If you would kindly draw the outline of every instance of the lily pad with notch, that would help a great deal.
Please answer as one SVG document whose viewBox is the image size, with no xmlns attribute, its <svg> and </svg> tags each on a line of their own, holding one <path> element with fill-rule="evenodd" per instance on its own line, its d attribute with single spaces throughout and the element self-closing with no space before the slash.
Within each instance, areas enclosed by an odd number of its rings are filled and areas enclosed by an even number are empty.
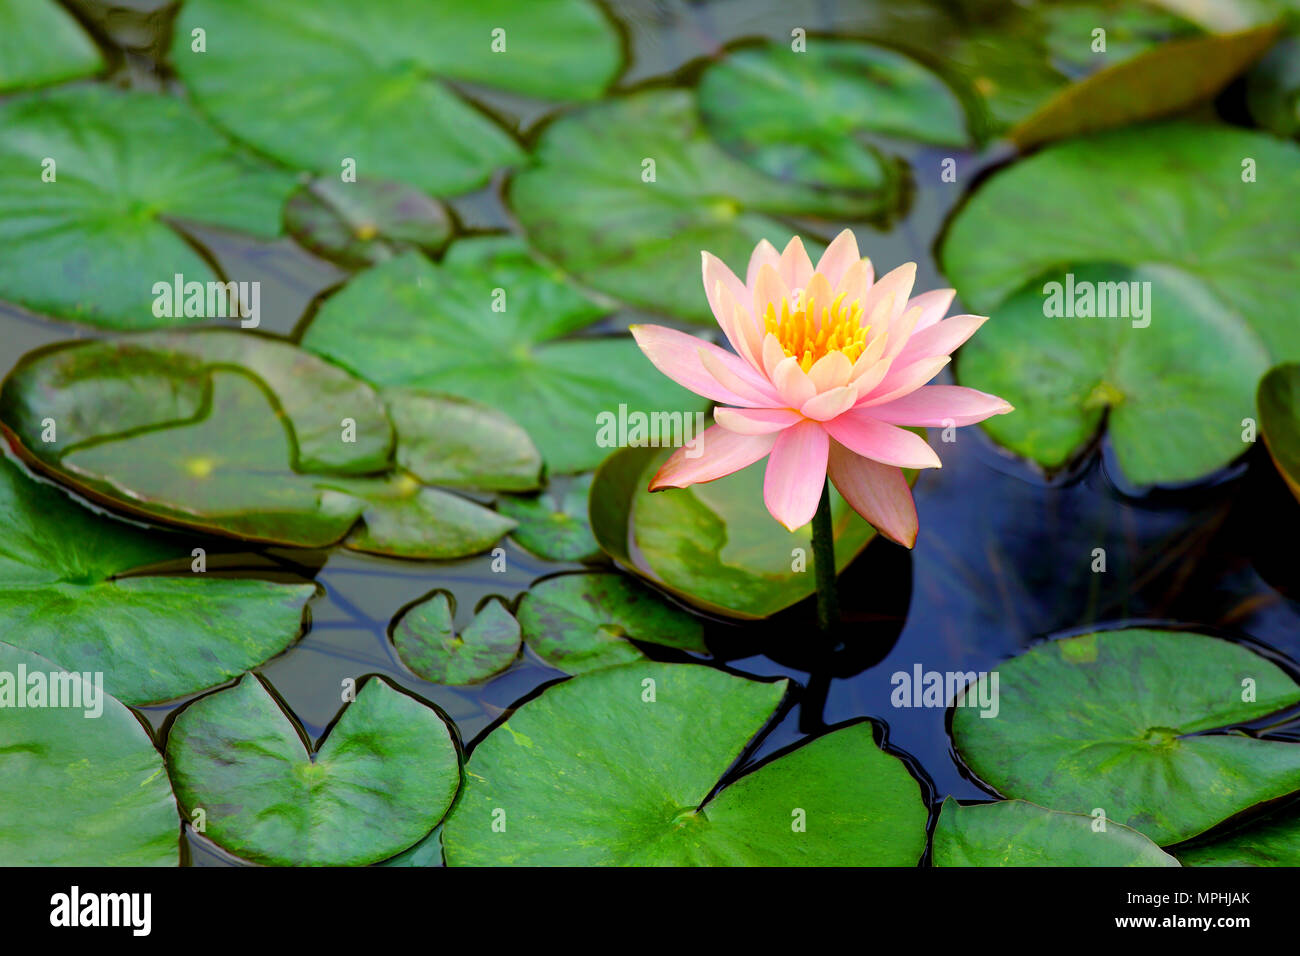
<svg viewBox="0 0 1300 956">
<path fill-rule="evenodd" d="M 367 680 L 314 749 L 300 725 L 257 676 L 247 675 L 232 687 L 200 698 L 180 711 L 167 736 L 166 763 L 185 816 L 202 807 L 206 816 L 206 835 L 225 849 L 250 861 L 273 865 L 362 865 L 386 860 L 422 840 L 443 818 L 459 787 L 460 758 L 453 732 L 438 712 L 376 677 Z"/>
<path fill-rule="evenodd" d="M 521 149 L 505 131 L 455 92 L 454 83 L 478 84 L 502 92 L 552 100 L 597 98 L 622 65 L 616 31 L 596 5 L 585 0 L 554 0 L 543 5 L 522 5 L 512 0 L 480 0 L 472 6 L 447 0 L 407 3 L 400 0 L 372 0 L 362 6 L 348 0 L 293 0 L 270 7 L 258 0 L 186 0 L 175 25 L 171 61 L 200 106 L 235 136 L 289 165 L 338 177 L 344 160 L 354 160 L 357 175 L 402 181 L 437 195 L 455 195 L 485 184 L 494 169 L 520 161 Z M 202 29 L 206 48 L 195 51 L 193 30 Z"/>
<path fill-rule="evenodd" d="M 381 262 L 403 251 L 416 249 L 431 253 L 439 251 L 451 237 L 452 223 L 445 207 L 421 191 L 401 183 L 368 179 L 346 182 L 336 178 L 324 177 L 303 185 L 289 199 L 284 208 L 285 228 L 300 244 L 313 253 L 351 268 L 361 268 Z"/>
<path fill-rule="evenodd" d="M 588 499 L 595 475 L 589 474 L 574 478 L 560 491 L 550 487 L 535 497 L 504 496 L 498 500 L 497 506 L 501 513 L 517 521 L 518 525 L 512 533 L 512 539 L 531 553 L 547 560 L 572 562 L 585 561 L 598 557 L 601 553 L 590 527 L 588 516 Z"/>
<path fill-rule="evenodd" d="M 959 754 L 978 777 L 1001 794 L 1061 810 L 1089 814 L 1100 807 L 1109 819 L 1136 829 L 1164 847 L 1190 839 L 1235 816 L 1300 791 L 1300 744 L 1262 739 L 1232 729 L 1300 702 L 1300 684 L 1274 663 L 1243 646 L 1202 634 L 1131 628 L 1048 641 L 999 666 L 999 715 L 985 720 L 974 708 L 954 708 L 951 733 Z"/>
<path fill-rule="evenodd" d="M 953 221 L 941 249 L 942 266 L 969 307 L 994 317 L 963 350 L 955 372 L 960 383 L 1001 395 L 1017 407 L 1017 414 L 982 423 L 996 441 L 1052 470 L 1087 447 L 1107 410 L 1114 452 L 1125 475 L 1135 484 L 1172 484 L 1202 479 L 1243 453 L 1242 420 L 1253 415 L 1253 387 L 1271 363 L 1300 358 L 1300 330 L 1286 304 L 1300 260 L 1300 219 L 1275 215 L 1300 188 L 1300 147 L 1255 133 L 1226 127 L 1180 122 L 1077 139 L 1044 150 L 997 173 L 980 187 Z M 1073 275 L 1076 306 L 1093 296 L 1092 316 L 1051 306 L 1049 280 L 1066 289 Z M 1133 295 L 1145 295 L 1145 313 L 1133 308 Z M 1104 318 L 1094 303 L 1106 300 Z"/>
<path fill-rule="evenodd" d="M 0 296 L 34 311 L 109 329 L 128 330 L 193 324 L 205 317 L 156 313 L 155 283 L 181 274 L 186 282 L 214 283 L 221 280 L 205 257 L 193 248 L 183 231 L 184 223 L 235 230 L 261 239 L 280 235 L 280 208 L 296 183 L 291 174 L 264 164 L 230 144 L 180 98 L 87 85 L 66 87 L 15 97 L 0 103 L 0 127 L 6 131 L 0 146 Z"/>
<path fill-rule="evenodd" d="M 760 683 L 699 665 L 641 662 L 599 670 L 555 685 L 520 706 L 473 749 L 466 768 L 467 784 L 442 829 L 447 865 L 859 865 L 914 866 L 925 848 L 927 811 L 918 783 L 899 759 L 879 750 L 868 722 L 838 729 L 737 775 L 736 762 L 782 701 L 788 682 Z"/>
<path fill-rule="evenodd" d="M 399 612 L 390 626 L 391 639 L 402 662 L 416 675 L 433 683 L 452 686 L 472 684 L 483 681 L 508 667 L 518 656 L 522 644 L 519 622 L 498 599 L 490 599 L 477 610 L 471 623 L 458 633 L 454 624 L 456 605 L 454 596 L 446 590 L 437 590 Z"/>
<path fill-rule="evenodd" d="M 638 641 L 703 654 L 707 652 L 701 620 L 663 600 L 649 588 L 623 575 L 611 573 L 583 573 L 555 576 L 534 584 L 522 597 L 517 612 L 525 643 L 551 667 L 573 674 L 643 659 L 645 655 L 631 641 Z"/>
</svg>

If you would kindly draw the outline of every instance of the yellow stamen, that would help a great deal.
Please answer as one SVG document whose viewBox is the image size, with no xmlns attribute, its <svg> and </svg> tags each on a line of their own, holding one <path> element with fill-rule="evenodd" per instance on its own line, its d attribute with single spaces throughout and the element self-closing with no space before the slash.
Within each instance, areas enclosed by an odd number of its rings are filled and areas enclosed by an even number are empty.
<svg viewBox="0 0 1300 956">
<path fill-rule="evenodd" d="M 862 324 L 862 305 L 855 299 L 849 307 L 844 304 L 845 293 L 840 293 L 829 306 L 821 305 L 805 294 L 796 296 L 793 311 L 789 300 L 781 299 L 779 315 L 775 303 L 769 303 L 764 316 L 765 331 L 776 336 L 786 356 L 798 356 L 801 368 L 806 372 L 820 359 L 831 352 L 841 351 L 852 364 L 865 349 L 868 327 Z"/>
</svg>

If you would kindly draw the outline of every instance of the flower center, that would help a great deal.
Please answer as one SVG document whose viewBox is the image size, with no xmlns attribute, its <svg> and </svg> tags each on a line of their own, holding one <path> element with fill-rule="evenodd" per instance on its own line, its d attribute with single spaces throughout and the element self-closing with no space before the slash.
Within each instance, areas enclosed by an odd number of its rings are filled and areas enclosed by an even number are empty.
<svg viewBox="0 0 1300 956">
<path fill-rule="evenodd" d="M 831 352 L 841 351 L 852 364 L 865 348 L 865 339 L 868 327 L 861 324 L 862 306 L 856 299 L 849 305 L 844 304 L 845 294 L 841 293 L 829 304 L 817 303 L 800 289 L 791 294 L 795 304 L 785 299 L 781 299 L 779 315 L 775 303 L 769 303 L 764 316 L 765 331 L 776 336 L 786 355 L 797 358 L 802 369 L 806 372 L 820 359 Z"/>
</svg>

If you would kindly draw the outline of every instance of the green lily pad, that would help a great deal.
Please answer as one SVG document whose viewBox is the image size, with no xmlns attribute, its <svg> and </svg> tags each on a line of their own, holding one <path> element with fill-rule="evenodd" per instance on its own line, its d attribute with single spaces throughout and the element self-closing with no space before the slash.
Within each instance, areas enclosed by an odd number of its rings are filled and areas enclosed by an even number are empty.
<svg viewBox="0 0 1300 956">
<path fill-rule="evenodd" d="M 521 600 L 517 614 L 525 641 L 548 664 L 571 675 L 645 658 L 643 653 L 629 641 L 634 640 L 700 653 L 707 653 L 701 620 L 669 604 L 647 588 L 619 574 L 587 573 L 553 577 L 533 585 Z"/>
<path fill-rule="evenodd" d="M 349 549 L 388 556 L 424 560 L 452 559 L 478 553 L 488 549 L 515 526 L 514 521 L 459 495 L 422 485 L 413 475 L 400 471 L 388 477 L 371 479 L 319 478 L 316 483 L 319 488 L 349 496 L 362 506 L 361 520 L 344 541 Z"/>
<path fill-rule="evenodd" d="M 1175 848 L 1174 854 L 1184 866 L 1285 866 L 1289 867 L 1300 866 L 1300 814 L 1290 807 L 1229 832 Z"/>
<path fill-rule="evenodd" d="M 1300 188 L 1300 148 L 1259 134 L 1223 127 L 1176 123 L 1074 140 L 1042 151 L 994 176 L 978 189 L 952 224 L 941 250 L 944 269 L 968 307 L 994 317 L 963 350 L 956 372 L 959 383 L 1001 395 L 1017 408 L 1017 414 L 982 423 L 995 440 L 1048 468 L 1057 468 L 1088 445 L 1107 409 L 1116 456 L 1127 478 L 1138 484 L 1186 482 L 1204 477 L 1243 453 L 1242 420 L 1253 415 L 1253 387 L 1270 363 L 1300 357 L 1300 329 L 1286 304 L 1295 271 L 1300 268 L 1300 219 L 1276 216 Z M 1068 316 L 1064 286 L 1070 274 L 1106 301 L 1108 318 Z M 1151 282 L 1143 315 L 1119 296 L 1144 286 L 1096 287 L 1095 282 Z M 1051 306 L 1047 282 L 1061 283 L 1061 316 Z M 1257 181 L 1242 182 L 1243 163 L 1256 163 Z M 1085 287 L 1075 286 L 1074 306 L 1080 306 Z"/>
<path fill-rule="evenodd" d="M 75 488 L 117 507 L 156 520 L 275 543 L 319 547 L 342 539 L 366 507 L 365 502 L 322 487 L 314 473 L 351 475 L 390 468 L 393 434 L 382 399 L 369 385 L 311 354 L 281 340 L 230 330 L 192 332 L 155 332 L 101 341 L 65 343 L 27 355 L 0 387 L 0 420 L 25 454 Z"/>
<path fill-rule="evenodd" d="M 1107 818 L 1137 829 L 1163 846 L 1181 842 L 1255 806 L 1300 791 L 1300 745 L 1230 733 L 1205 733 L 1239 725 L 1300 702 L 1300 687 L 1275 664 L 1239 645 L 1195 633 L 1126 629 L 1046 642 L 1000 666 L 999 715 L 986 720 L 971 708 L 954 708 L 952 734 L 958 750 L 972 771 L 1002 794 L 1062 810 L 1090 814 L 1099 807 Z"/>
<path fill-rule="evenodd" d="M 0 460 L 0 631 L 9 641 L 79 672 L 103 672 L 106 690 L 127 703 L 142 704 L 174 699 L 219 684 L 287 649 L 301 633 L 304 606 L 316 591 L 313 584 L 281 584 L 249 578 L 215 577 L 206 573 L 148 574 L 141 569 L 171 561 L 192 562 L 192 544 L 167 534 L 149 533 L 86 510 L 49 485 L 28 479 L 13 463 Z"/>
<path fill-rule="evenodd" d="M 437 712 L 375 677 L 366 682 L 314 751 L 300 725 L 255 676 L 246 676 L 231 688 L 200 698 L 180 712 L 167 737 L 166 763 L 184 814 L 190 818 L 198 807 L 205 811 L 207 837 L 236 855 L 265 865 L 359 866 L 386 859 L 420 841 L 443 818 L 459 787 L 459 755 L 453 733 Z"/>
<path fill-rule="evenodd" d="M 697 90 L 700 113 L 710 134 L 726 149 L 772 177 L 823 188 L 863 193 L 885 189 L 897 175 L 874 143 L 884 136 L 940 145 L 964 146 L 968 141 L 961 102 L 935 74 L 907 56 L 890 49 L 858 42 L 815 38 L 804 52 L 794 52 L 788 44 L 771 44 L 734 51 L 705 71 Z"/>
<path fill-rule="evenodd" d="M 523 705 L 475 747 L 466 768 L 467 784 L 443 828 L 447 865 L 915 865 L 925 847 L 927 811 L 918 786 L 901 761 L 876 748 L 870 724 L 862 723 L 831 732 L 736 778 L 729 772 L 749 741 L 768 721 L 784 694 L 787 682 L 756 683 L 706 667 L 645 661 L 589 673 L 551 687 Z M 728 784 L 712 797 L 722 775 Z"/>
<path fill-rule="evenodd" d="M 519 654 L 521 644 L 520 625 L 499 600 L 491 600 L 477 611 L 471 624 L 458 634 L 454 628 L 455 600 L 449 591 L 437 590 L 399 613 L 391 626 L 392 641 L 404 664 L 413 672 L 425 680 L 441 685 L 463 685 L 481 682 L 509 666 Z"/>
<path fill-rule="evenodd" d="M 816 592 L 809 525 L 791 533 L 768 515 L 762 495 L 763 461 L 726 477 L 690 488 L 648 492 L 650 479 L 662 464 L 667 453 L 653 448 L 627 448 L 614 453 L 597 471 L 590 501 L 592 529 L 603 550 L 620 565 L 704 610 L 745 619 L 766 618 Z M 832 488 L 832 509 L 837 571 L 842 571 L 876 534 Z"/>
<path fill-rule="evenodd" d="M 400 439 L 396 452 L 397 463 L 428 484 L 450 487 L 508 491 L 530 490 L 539 486 L 542 458 L 525 430 L 508 416 L 494 408 L 461 398 L 401 388 L 383 390 L 389 413 Z"/>
<path fill-rule="evenodd" d="M 647 361 L 630 337 L 572 336 L 605 313 L 554 272 L 538 264 L 519 240 L 508 236 L 467 239 L 453 244 L 440 266 L 411 253 L 364 272 L 324 303 L 302 337 L 302 345 L 380 386 L 414 387 L 467 398 L 505 413 L 525 428 L 554 474 L 593 469 L 609 451 L 597 444 L 600 415 L 618 416 L 621 404 L 634 412 L 704 410 L 706 402 L 663 376 Z"/>
<path fill-rule="evenodd" d="M 513 176 L 508 200 L 533 245 L 587 285 L 631 304 L 698 321 L 714 321 L 700 286 L 699 250 L 706 249 L 728 263 L 744 263 L 762 238 L 779 243 L 796 230 L 773 217 L 819 214 L 844 220 L 881 213 L 890 203 L 877 197 L 861 200 L 774 178 L 723 151 L 705 132 L 690 91 L 657 89 L 609 100 L 563 116 L 545 129 L 535 149 L 533 164 Z M 810 255 L 817 256 L 820 247 L 809 242 Z"/>
<path fill-rule="evenodd" d="M 1300 135 L 1300 37 L 1293 34 L 1281 41 L 1248 75 L 1246 98 L 1250 113 L 1258 125 L 1281 136 L 1294 138 Z"/>
<path fill-rule="evenodd" d="M 528 551 L 546 560 L 571 562 L 584 561 L 599 555 L 600 549 L 591 530 L 588 518 L 588 500 L 594 477 L 590 474 L 575 478 L 560 494 L 550 490 L 534 497 L 504 496 L 496 503 L 500 512 L 517 521 L 518 525 L 511 537 Z"/>
<path fill-rule="evenodd" d="M 1300 364 L 1291 363 L 1272 368 L 1260 382 L 1257 398 L 1260 430 L 1276 467 L 1294 494 L 1300 499 Z"/>
<path fill-rule="evenodd" d="M 91 674 L 55 678 L 67 672 L 50 660 L 9 644 L 0 643 L 0 698 L 5 709 L 0 725 L 0 866 L 176 866 L 179 862 L 179 817 L 162 758 L 144 726 L 126 706 L 97 687 Z M 44 688 L 44 705 L 14 709 L 17 695 L 30 702 L 37 686 Z M 79 706 L 52 706 L 55 701 Z"/>
<path fill-rule="evenodd" d="M 177 17 L 170 59 L 202 108 L 238 137 L 287 164 L 339 177 L 345 157 L 355 160 L 357 176 L 403 181 L 439 195 L 453 195 L 484 184 L 494 169 L 521 159 L 520 149 L 504 131 L 454 92 L 448 81 L 479 84 L 503 92 L 555 100 L 596 98 L 613 78 L 622 63 L 616 32 L 597 7 L 585 0 L 559 0 L 536 6 L 505 0 L 483 0 L 471 6 L 446 0 L 413 4 L 395 0 L 374 0 L 361 6 L 349 0 L 300 0 L 270 7 L 255 0 L 188 0 Z M 205 52 L 195 52 L 195 29 L 205 30 Z M 492 50 L 498 39 L 506 44 L 503 51 Z"/>
<path fill-rule="evenodd" d="M 19 0 L 0 4 L 0 90 L 55 83 L 96 73 L 103 67 L 103 60 L 94 43 L 71 15 L 54 0 Z"/>
<path fill-rule="evenodd" d="M 9 99 L 0 105 L 0 127 L 6 131 L 0 146 L 0 296 L 42 313 L 112 329 L 153 328 L 205 321 L 201 316 L 156 315 L 154 285 L 181 274 L 186 282 L 211 282 L 220 279 L 174 226 L 186 222 L 232 229 L 266 238 L 280 234 L 280 208 L 295 183 L 291 175 L 255 162 L 227 142 L 178 98 L 139 92 L 123 92 L 101 86 L 75 86 Z M 52 169 L 55 181 L 45 181 L 44 172 Z"/>
<path fill-rule="evenodd" d="M 436 252 L 450 239 L 452 228 L 445 206 L 420 191 L 400 183 L 368 179 L 346 182 L 331 178 L 323 178 L 304 185 L 291 196 L 284 209 L 285 226 L 291 235 L 309 251 L 352 268 L 360 268 L 381 262 L 402 251 L 413 249 Z"/>
<path fill-rule="evenodd" d="M 1018 799 L 963 807 L 951 796 L 944 801 L 934 834 L 932 855 L 933 865 L 943 867 L 1072 866 L 1119 866 L 1164 867 L 1179 866 L 1178 862 L 1137 830 L 1106 820 L 1106 830 L 1094 830 L 1095 819 L 1087 814 L 1057 812 Z"/>
</svg>

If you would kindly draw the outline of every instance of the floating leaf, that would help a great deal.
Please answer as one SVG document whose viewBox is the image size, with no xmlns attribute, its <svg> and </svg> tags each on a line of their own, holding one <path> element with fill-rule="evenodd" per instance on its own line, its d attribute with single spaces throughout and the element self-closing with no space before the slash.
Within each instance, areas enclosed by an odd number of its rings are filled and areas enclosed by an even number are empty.
<svg viewBox="0 0 1300 956">
<path fill-rule="evenodd" d="M 649 479 L 662 464 L 666 453 L 652 448 L 628 448 L 615 453 L 597 471 L 591 495 L 592 529 L 603 550 L 621 565 L 705 610 L 742 618 L 765 618 L 815 592 L 811 553 L 811 525 L 791 533 L 771 518 L 764 507 L 762 490 L 764 463 L 758 463 L 719 480 L 682 489 L 649 493 Z M 874 530 L 831 490 L 837 570 L 841 572 L 875 535 Z"/>
<path fill-rule="evenodd" d="M 312 252 L 350 267 L 359 268 L 381 262 L 402 251 L 414 248 L 435 253 L 449 240 L 452 228 L 450 219 L 443 205 L 411 186 L 380 180 L 362 179 L 352 182 L 326 177 L 304 185 L 290 197 L 284 211 L 285 227 L 299 243 Z"/>
<path fill-rule="evenodd" d="M 691 93 L 683 90 L 649 90 L 614 99 L 565 115 L 546 128 L 537 145 L 533 164 L 513 177 L 508 200 L 533 244 L 588 286 L 633 304 L 697 321 L 713 321 L 701 289 L 698 250 L 705 249 L 731 264 L 747 262 L 756 242 L 765 238 L 781 246 L 795 229 L 771 217 L 820 213 L 838 218 L 861 217 L 881 211 L 881 199 L 848 202 L 843 196 L 772 178 L 721 150 L 702 128 Z M 810 254 L 817 256 L 816 243 L 810 243 Z"/>
<path fill-rule="evenodd" d="M 498 500 L 498 510 L 519 523 L 511 537 L 525 549 L 546 560 L 575 562 L 589 559 L 600 554 L 600 549 L 592 533 L 588 519 L 588 499 L 594 476 L 584 475 L 570 482 L 562 493 L 549 491 L 534 497 L 505 496 Z"/>
<path fill-rule="evenodd" d="M 548 664 L 571 675 L 641 659 L 645 656 L 630 641 L 634 640 L 700 653 L 707 653 L 701 620 L 663 601 L 653 591 L 618 574 L 586 573 L 553 577 L 533 585 L 519 603 L 518 618 L 526 643 Z"/>
<path fill-rule="evenodd" d="M 379 862 L 413 845 L 440 822 L 459 787 L 459 756 L 452 732 L 436 711 L 397 690 L 380 677 L 368 680 L 314 751 L 308 749 L 306 734 L 256 676 L 246 676 L 231 688 L 200 698 L 180 712 L 169 733 L 166 751 L 167 765 L 185 816 L 202 807 L 206 814 L 206 835 L 231 853 L 255 862 L 276 865 L 344 866 Z"/>
<path fill-rule="evenodd" d="M 295 183 L 289 174 L 259 164 L 230 145 L 178 98 L 139 92 L 123 92 L 101 86 L 76 86 L 10 99 L 0 105 L 0 231 L 0 296 L 41 312 L 106 328 L 131 329 L 180 325 L 204 320 L 202 316 L 155 315 L 155 282 L 171 284 L 178 273 L 189 283 L 218 281 L 210 265 L 173 226 L 187 222 L 228 228 L 268 238 L 280 234 L 280 208 Z M 43 180 L 46 158 L 55 160 L 54 181 Z"/>
<path fill-rule="evenodd" d="M 109 340 L 64 343 L 26 355 L 0 388 L 0 418 L 21 449 L 64 482 L 117 507 L 149 518 L 247 538 L 303 546 L 326 546 L 345 536 L 367 503 L 326 488 L 315 472 L 347 475 L 388 469 L 394 435 L 381 398 L 370 386 L 306 351 L 274 338 L 230 330 L 140 334 Z M 380 484 L 368 478 L 367 490 Z"/>
<path fill-rule="evenodd" d="M 358 551 L 412 559 L 451 559 L 484 551 L 514 527 L 514 521 L 459 495 L 425 486 L 408 473 L 400 472 L 386 478 L 366 479 L 317 479 L 319 488 L 342 493 L 363 504 L 360 522 L 345 540 L 346 547 Z"/>
<path fill-rule="evenodd" d="M 965 146 L 964 114 L 959 100 L 935 74 L 908 57 L 887 48 L 851 41 L 817 39 L 804 51 L 792 51 L 788 44 L 771 44 L 734 51 L 704 72 L 697 93 L 701 115 L 711 135 L 725 148 L 774 178 L 858 194 L 884 189 L 897 174 L 886 163 L 876 145 L 881 137 L 894 137 L 939 145 Z"/>
<path fill-rule="evenodd" d="M 141 569 L 169 561 L 192 561 L 190 545 L 170 535 L 144 532 L 122 522 L 95 515 L 50 486 L 26 478 L 14 464 L 0 460 L 0 631 L 10 641 L 78 672 L 103 672 L 106 690 L 129 703 L 140 704 L 172 699 L 219 684 L 287 649 L 301 632 L 304 606 L 316 591 L 314 586 L 192 573 L 144 575 Z"/>
<path fill-rule="evenodd" d="M 59 82 L 96 73 L 103 67 L 103 60 L 95 45 L 69 13 L 53 0 L 8 0 L 0 5 L 0 90 Z"/>
<path fill-rule="evenodd" d="M 728 771 L 780 702 L 787 682 L 759 683 L 700 666 L 643 662 L 600 670 L 557 684 L 523 705 L 475 747 L 468 764 L 466 787 L 443 827 L 444 852 L 449 865 L 915 865 L 924 848 L 927 812 L 917 784 L 900 761 L 876 748 L 869 723 L 834 731 L 735 778 Z M 728 785 L 712 797 L 719 777 L 726 774 Z"/>
<path fill-rule="evenodd" d="M 518 239 L 492 236 L 455 242 L 439 266 L 417 255 L 405 255 L 363 273 L 326 301 L 302 337 L 302 345 L 378 385 L 421 388 L 471 399 L 509 415 L 528 432 L 552 472 L 565 473 L 593 468 L 609 451 L 597 444 L 599 416 L 659 411 L 689 413 L 705 408 L 703 400 L 670 381 L 650 365 L 630 337 L 565 337 L 592 323 L 604 313 L 559 276 L 536 263 Z"/>
<path fill-rule="evenodd" d="M 485 184 L 494 168 L 519 160 L 519 148 L 505 132 L 455 93 L 447 81 L 481 84 L 499 91 L 549 99 L 584 99 L 598 96 L 620 67 L 617 35 L 595 5 L 582 0 L 553 0 L 543 5 L 521 5 L 511 0 L 481 0 L 472 6 L 445 0 L 413 4 L 395 0 L 374 0 L 361 6 L 349 0 L 300 0 L 271 8 L 257 0 L 188 0 L 178 14 L 170 59 L 201 106 L 237 136 L 285 163 L 337 177 L 346 158 L 355 161 L 356 175 L 404 181 L 439 195 L 453 195 Z M 195 51 L 192 30 L 204 30 L 205 50 Z"/>
<path fill-rule="evenodd" d="M 963 807 L 951 796 L 945 799 L 934 833 L 932 860 L 937 867 L 1063 866 L 1133 866 L 1160 867 L 1179 866 L 1177 861 L 1136 830 L 1107 820 L 1105 830 L 1094 830 L 1095 819 L 1089 814 L 1056 812 L 1018 799 Z"/>
<path fill-rule="evenodd" d="M 1246 99 L 1251 115 L 1258 125 L 1281 136 L 1294 138 L 1300 135 L 1300 37 L 1292 35 L 1283 39 L 1248 75 Z"/>
<path fill-rule="evenodd" d="M 0 865 L 88 867 L 125 866 L 176 866 L 179 862 L 179 818 L 163 762 L 147 730 L 128 708 L 98 687 L 91 673 L 69 675 L 50 660 L 9 644 L 0 643 L 0 782 Z M 37 685 L 47 689 L 43 706 L 17 706 L 15 694 L 29 703 Z"/>
<path fill-rule="evenodd" d="M 971 708 L 954 708 L 952 736 L 965 763 L 983 780 L 1003 794 L 1066 811 L 1089 813 L 1099 806 L 1110 820 L 1135 828 L 1162 845 L 1180 843 L 1253 806 L 1300 791 L 1300 745 L 1212 731 L 1237 726 L 1300 702 L 1300 686 L 1275 664 L 1241 646 L 1200 634 L 1131 629 L 1085 635 L 1044 643 L 1000 666 L 999 715 L 987 720 Z"/>
<path fill-rule="evenodd" d="M 1212 34 L 1184 37 L 1159 45 L 1107 67 L 1064 89 L 1006 134 L 1021 148 L 1173 114 L 1216 95 L 1229 81 L 1260 57 L 1277 38 L 1277 27 L 1270 25 L 1231 34 Z"/>
<path fill-rule="evenodd" d="M 426 483 L 450 487 L 513 491 L 534 489 L 539 485 L 542 458 L 525 430 L 499 410 L 464 399 L 403 388 L 384 389 L 390 416 L 400 437 L 396 461 Z"/>
<path fill-rule="evenodd" d="M 1300 364 L 1291 363 L 1272 368 L 1260 382 L 1257 398 L 1260 430 L 1276 467 L 1294 494 L 1300 499 Z"/>
<path fill-rule="evenodd" d="M 454 628 L 455 599 L 448 591 L 438 590 L 398 613 L 391 627 L 392 641 L 404 664 L 414 673 L 425 680 L 441 685 L 463 685 L 481 682 L 509 666 L 519 654 L 521 643 L 519 623 L 498 600 L 491 600 L 477 612 L 471 624 L 458 634 Z"/>
<path fill-rule="evenodd" d="M 983 423 L 995 440 L 1051 469 L 1061 465 L 1087 445 L 1107 410 L 1114 451 L 1126 475 L 1137 484 L 1198 480 L 1242 453 L 1241 420 L 1252 415 L 1254 385 L 1271 361 L 1300 357 L 1300 330 L 1286 304 L 1300 259 L 1300 219 L 1276 216 L 1300 188 L 1300 148 L 1258 134 L 1224 127 L 1177 123 L 1069 141 L 1033 155 L 986 181 L 956 218 L 941 248 L 944 268 L 968 306 L 994 317 L 963 350 L 956 374 L 961 383 L 1001 395 L 1018 408 L 1016 414 Z M 1106 299 L 1106 318 L 1072 317 L 1065 305 L 1083 306 L 1087 296 Z M 1151 282 L 1142 316 L 1134 306 L 1132 281 Z M 1049 299 L 1048 281 L 1061 283 L 1060 316 Z M 1066 288 L 1070 275 L 1093 284 Z M 1259 181 L 1242 181 L 1258 164 Z"/>
<path fill-rule="evenodd" d="M 1300 817 L 1292 806 L 1226 833 L 1215 835 L 1175 849 L 1174 853 L 1184 866 L 1300 866 Z"/>
</svg>

